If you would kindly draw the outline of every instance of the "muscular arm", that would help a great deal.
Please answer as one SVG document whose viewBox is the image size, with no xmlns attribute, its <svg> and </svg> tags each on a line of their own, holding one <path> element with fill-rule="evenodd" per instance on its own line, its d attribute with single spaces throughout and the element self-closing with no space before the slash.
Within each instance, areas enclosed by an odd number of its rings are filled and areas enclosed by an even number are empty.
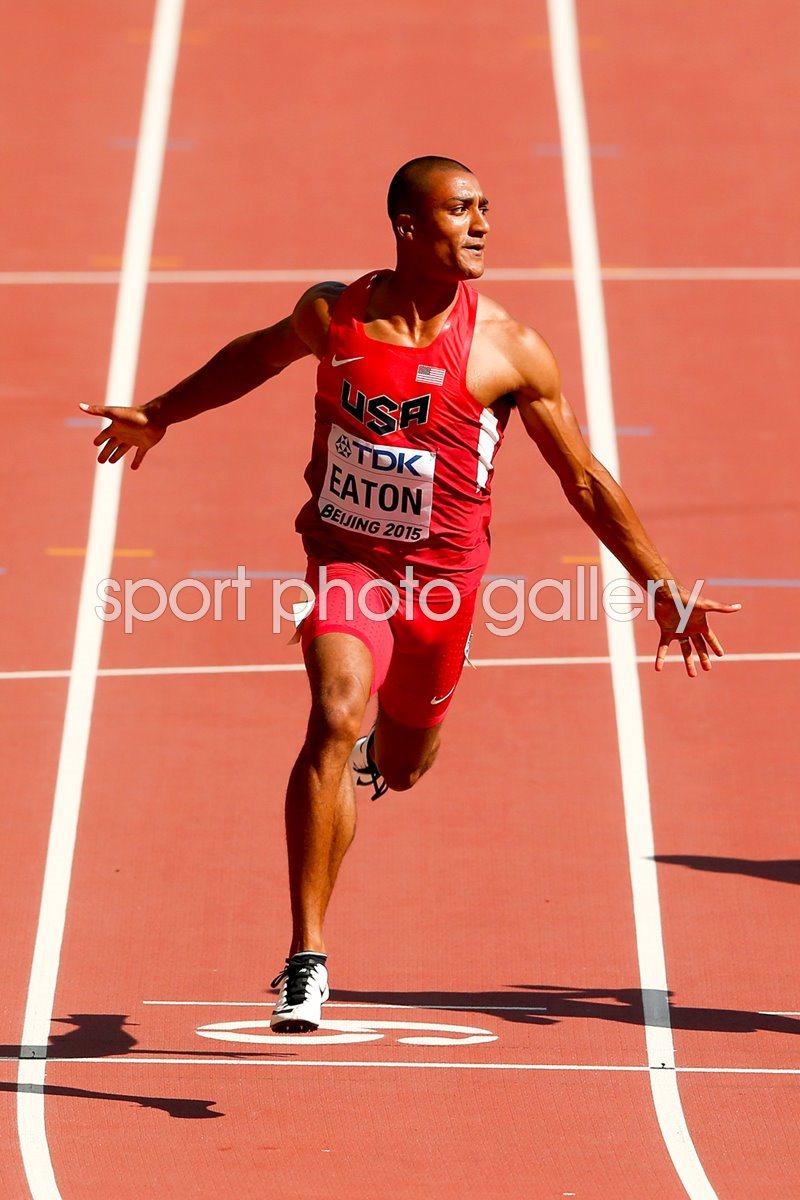
<svg viewBox="0 0 800 1200">
<path fill-rule="evenodd" d="M 322 283 L 303 294 L 291 315 L 271 326 L 239 337 L 225 346 L 203 366 L 167 391 L 137 408 L 121 408 L 81 405 L 84 410 L 111 420 L 94 441 L 100 447 L 99 462 L 118 461 L 131 449 L 135 449 L 132 467 L 137 470 L 147 451 L 160 440 L 169 426 L 234 401 L 278 374 L 291 363 L 311 354 L 322 355 L 330 322 L 330 313 L 344 285 L 337 283 Z"/>
<path fill-rule="evenodd" d="M 558 478 L 566 497 L 581 517 L 641 586 L 646 586 L 649 580 L 665 580 L 672 577 L 670 569 L 649 537 L 622 488 L 592 452 L 583 437 L 571 406 L 562 394 L 558 368 L 552 353 L 542 339 L 531 330 L 517 326 L 513 361 L 520 381 L 514 393 L 517 406 L 526 431 Z"/>
<path fill-rule="evenodd" d="M 650 538 L 622 488 L 586 444 L 570 404 L 561 393 L 559 373 L 551 352 L 536 334 L 525 330 L 522 368 L 526 371 L 525 383 L 516 393 L 516 402 L 526 431 L 558 477 L 565 495 L 580 516 L 642 587 L 652 580 L 672 579 L 672 572 Z"/>
<path fill-rule="evenodd" d="M 240 336 L 222 348 L 206 364 L 165 392 L 146 403 L 143 407 L 153 420 L 165 427 L 234 401 L 278 374 L 287 366 L 310 353 L 310 349 L 296 333 L 291 315 L 270 327 Z"/>
<path fill-rule="evenodd" d="M 589 527 L 643 588 L 651 581 L 663 581 L 667 586 L 657 590 L 655 611 L 661 632 L 655 667 L 660 670 L 670 641 L 677 636 L 681 615 L 673 597 L 678 594 L 685 605 L 690 593 L 675 581 L 673 574 L 646 531 L 624 491 L 586 444 L 569 403 L 562 394 L 558 367 L 549 348 L 536 332 L 509 322 L 504 332 L 506 358 L 515 376 L 512 389 L 525 429 L 555 473 L 568 500 Z M 722 646 L 707 625 L 706 612 L 734 612 L 740 607 L 698 597 L 685 626 L 681 626 L 681 647 L 689 675 L 695 675 L 693 646 L 704 669 L 710 669 L 708 647 L 721 656 Z"/>
</svg>

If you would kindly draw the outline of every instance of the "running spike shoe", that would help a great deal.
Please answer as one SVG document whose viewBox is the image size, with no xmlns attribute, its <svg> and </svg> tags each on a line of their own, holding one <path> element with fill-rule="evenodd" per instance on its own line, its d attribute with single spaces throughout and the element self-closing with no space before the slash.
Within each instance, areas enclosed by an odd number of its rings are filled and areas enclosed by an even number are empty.
<svg viewBox="0 0 800 1200">
<path fill-rule="evenodd" d="M 310 952 L 300 952 L 286 959 L 285 966 L 272 982 L 271 986 L 280 990 L 270 1023 L 271 1029 L 278 1033 L 297 1033 L 312 1032 L 318 1028 L 321 1020 L 321 1006 L 329 997 L 328 979 L 325 954 Z"/>
</svg>

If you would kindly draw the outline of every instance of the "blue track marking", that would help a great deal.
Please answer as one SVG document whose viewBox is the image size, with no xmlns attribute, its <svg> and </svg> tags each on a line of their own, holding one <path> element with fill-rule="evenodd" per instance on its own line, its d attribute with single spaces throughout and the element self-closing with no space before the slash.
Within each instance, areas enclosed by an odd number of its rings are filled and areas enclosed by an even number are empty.
<svg viewBox="0 0 800 1200">
<path fill-rule="evenodd" d="M 655 432 L 654 427 L 647 425 L 620 425 L 615 427 L 615 431 L 618 437 L 646 437 L 653 436 Z M 589 431 L 587 425 L 581 423 L 580 427 L 582 434 L 587 435 Z"/>
<path fill-rule="evenodd" d="M 138 138 L 131 136 L 114 136 L 108 139 L 108 144 L 111 149 L 118 150 L 135 150 L 138 143 Z M 166 150 L 187 151 L 195 149 L 196 145 L 196 140 L 192 138 L 181 138 L 173 137 L 168 140 L 166 144 Z"/>
<path fill-rule="evenodd" d="M 592 144 L 589 151 L 593 157 L 621 157 L 623 153 L 622 146 L 614 144 Z M 532 148 L 533 154 L 542 157 L 562 157 L 562 146 L 558 143 L 535 143 Z"/>
<path fill-rule="evenodd" d="M 800 588 L 800 579 L 793 579 L 745 577 L 739 578 L 717 577 L 713 578 L 709 577 L 705 582 L 710 586 L 778 588 Z"/>
<path fill-rule="evenodd" d="M 278 571 L 246 570 L 245 574 L 247 579 L 301 579 L 305 578 L 305 572 L 299 568 L 294 571 Z M 238 578 L 237 570 L 228 568 L 219 569 L 204 569 L 200 570 L 194 569 L 189 572 L 189 577 L 200 579 L 224 579 L 229 578 L 234 579 Z"/>
</svg>

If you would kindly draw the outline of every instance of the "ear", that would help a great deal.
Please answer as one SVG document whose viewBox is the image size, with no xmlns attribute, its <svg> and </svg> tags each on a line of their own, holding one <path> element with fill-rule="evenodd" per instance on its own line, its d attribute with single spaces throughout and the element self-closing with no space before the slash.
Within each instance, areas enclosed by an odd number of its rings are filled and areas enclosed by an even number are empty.
<svg viewBox="0 0 800 1200">
<path fill-rule="evenodd" d="M 400 240 L 413 240 L 414 232 L 414 222 L 411 214 L 401 213 L 396 217 L 394 225 L 396 237 Z"/>
</svg>

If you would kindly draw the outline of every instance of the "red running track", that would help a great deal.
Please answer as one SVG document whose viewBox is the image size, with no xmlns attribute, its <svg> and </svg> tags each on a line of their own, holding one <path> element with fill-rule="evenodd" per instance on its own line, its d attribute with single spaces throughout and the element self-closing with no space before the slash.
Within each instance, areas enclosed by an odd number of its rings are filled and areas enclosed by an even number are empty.
<svg viewBox="0 0 800 1200">
<path fill-rule="evenodd" d="M 285 955 L 288 916 L 281 812 L 283 784 L 303 731 L 306 685 L 301 672 L 101 675 L 97 688 L 46 1077 L 48 1150 L 61 1197 L 498 1197 L 684 1198 L 655 1115 L 648 1076 L 610 672 L 604 662 L 485 666 L 466 674 L 437 769 L 411 794 L 366 807 L 331 910 L 332 1023 L 359 1021 L 373 1041 L 219 1041 L 196 1030 L 237 1021 L 253 1037 L 270 1012 L 267 983 Z M 775 1200 L 798 1193 L 796 835 L 792 706 L 798 661 L 763 658 L 794 652 L 792 616 L 798 567 L 793 463 L 796 278 L 729 278 L 727 268 L 797 267 L 800 250 L 788 198 L 797 194 L 793 131 L 795 10 L 780 2 L 768 26 L 759 5 L 672 5 L 667 11 L 599 0 L 578 10 L 623 483 L 680 575 L 749 581 L 708 591 L 746 603 L 719 631 L 735 658 L 699 681 L 640 668 L 673 1035 L 687 1129 L 719 1200 Z M 186 9 L 152 259 L 162 271 L 357 269 L 391 262 L 382 191 L 398 162 L 431 149 L 474 165 L 493 201 L 492 267 L 564 268 L 570 255 L 545 6 L 504 1 L 494 8 L 330 6 L 190 3 Z M 68 681 L 16 674 L 69 668 L 92 490 L 91 430 L 72 423 L 78 400 L 102 400 L 116 294 L 114 281 L 44 283 L 1 273 L 0 297 L 12 347 L 4 384 L 9 435 L 1 447 L 9 522 L 0 580 L 0 688 L 8 739 L 0 901 L 8 952 L 2 994 L 1 1194 L 28 1197 L 16 1121 L 18 1055 Z M 113 271 L 121 249 L 152 15 L 149 5 L 80 3 L 47 25 L 26 9 L 9 18 L 18 50 L 3 82 L 20 120 L 6 147 L 0 273 Z M 293 525 L 311 426 L 312 366 L 305 362 L 259 393 L 172 433 L 138 476 L 125 476 L 114 571 L 172 584 L 194 572 L 292 572 L 302 565 Z M 149 287 L 137 382 L 139 401 L 186 372 L 231 336 L 284 315 L 303 282 L 216 282 L 190 275 Z M 568 575 L 597 549 L 516 427 L 498 462 L 492 571 L 533 578 Z M 297 667 L 297 650 L 270 630 L 269 581 L 255 579 L 245 622 L 162 619 L 128 634 L 106 626 L 101 670 L 256 664 Z M 482 285 L 556 347 L 569 396 L 584 413 L 577 322 L 570 279 L 537 277 Z M 476 629 L 476 658 L 601 658 L 609 653 L 601 623 L 529 621 L 514 638 Z M 652 631 L 637 622 L 638 653 L 652 655 Z M 675 268 L 714 268 L 713 278 L 675 277 Z M 407 1042 L 420 1035 L 455 1039 L 435 1046 Z"/>
</svg>

